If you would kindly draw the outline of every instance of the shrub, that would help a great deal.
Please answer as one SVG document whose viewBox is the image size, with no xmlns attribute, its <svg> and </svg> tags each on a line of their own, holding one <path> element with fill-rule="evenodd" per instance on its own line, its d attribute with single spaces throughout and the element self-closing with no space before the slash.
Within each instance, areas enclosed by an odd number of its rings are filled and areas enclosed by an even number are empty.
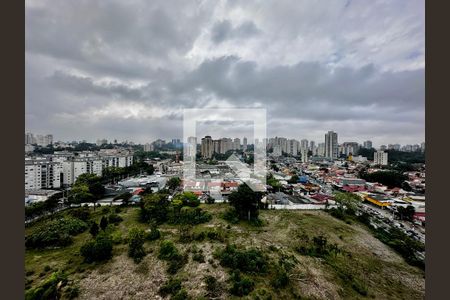
<svg viewBox="0 0 450 300">
<path fill-rule="evenodd" d="M 89 241 L 82 246 L 80 250 L 81 254 L 84 258 L 87 263 L 98 261 L 103 261 L 111 258 L 112 254 L 113 243 L 111 238 L 107 233 L 101 232 L 103 233 L 98 234 L 95 240 Z"/>
<path fill-rule="evenodd" d="M 230 277 L 231 284 L 230 293 L 233 295 L 242 297 L 247 295 L 254 289 L 255 283 L 249 278 L 245 276 L 241 276 L 240 272 L 238 271 L 233 271 Z"/>
<path fill-rule="evenodd" d="M 133 258 L 136 263 L 140 262 L 145 255 L 145 251 L 143 247 L 143 245 L 145 241 L 145 234 L 144 230 L 136 228 L 133 228 L 129 230 L 128 237 L 128 245 L 129 247 L 128 252 L 128 256 L 132 258 Z"/>
<path fill-rule="evenodd" d="M 271 300 L 273 299 L 272 295 L 267 289 L 263 288 L 257 288 L 252 294 L 252 299 L 257 300 Z M 293 299 L 302 299 L 301 297 L 294 295 Z"/>
<path fill-rule="evenodd" d="M 28 290 L 25 295 L 25 300 L 51 299 L 59 299 L 60 295 L 57 286 L 61 281 L 64 285 L 67 280 L 67 276 L 61 272 L 54 272 L 41 284 L 38 287 Z"/>
<path fill-rule="evenodd" d="M 161 233 L 160 232 L 157 228 L 156 225 L 154 226 L 152 226 L 149 232 L 146 233 L 146 240 L 151 241 L 153 241 L 159 239 L 161 237 Z"/>
<path fill-rule="evenodd" d="M 82 208 L 78 208 L 71 210 L 69 214 L 73 217 L 81 220 L 86 222 L 90 217 L 90 212 L 89 208 L 85 207 L 80 207 Z"/>
<path fill-rule="evenodd" d="M 164 260 L 168 261 L 169 265 L 167 270 L 169 274 L 174 274 L 186 264 L 187 260 L 187 256 L 185 255 L 180 254 L 178 250 L 171 241 L 163 241 L 161 243 L 158 258 Z"/>
<path fill-rule="evenodd" d="M 174 210 L 172 210 L 169 221 L 169 223 L 174 224 L 186 224 L 195 225 L 208 222 L 213 218 L 209 213 L 204 211 L 199 207 L 182 207 L 178 213 Z"/>
<path fill-rule="evenodd" d="M 159 290 L 159 294 L 164 297 L 168 296 L 169 295 L 174 295 L 179 291 L 181 290 L 181 281 L 180 279 L 170 278 L 165 284 L 161 286 Z"/>
<path fill-rule="evenodd" d="M 89 231 L 90 233 L 93 237 L 97 236 L 97 235 L 99 232 L 99 227 L 96 222 L 93 222 L 91 226 Z"/>
<path fill-rule="evenodd" d="M 341 248 L 339 248 L 337 244 L 332 244 L 328 243 L 327 237 L 321 235 L 315 236 L 311 239 L 306 235 L 304 234 L 300 236 L 300 240 L 296 248 L 297 252 L 303 255 L 307 255 L 315 257 L 320 257 L 325 258 L 332 254 L 335 256 L 342 252 Z"/>
<path fill-rule="evenodd" d="M 169 260 L 178 255 L 179 255 L 178 249 L 174 246 L 173 242 L 166 240 L 161 242 L 160 247 L 158 258 L 164 260 Z"/>
<path fill-rule="evenodd" d="M 235 245 L 227 245 L 224 249 L 215 253 L 215 257 L 219 259 L 222 266 L 248 273 L 266 273 L 268 265 L 266 256 L 259 250 L 255 249 L 238 250 Z"/>
<path fill-rule="evenodd" d="M 281 267 L 277 267 L 275 273 L 274 277 L 271 282 L 272 286 L 273 286 L 278 289 L 278 288 L 282 288 L 287 286 L 289 282 L 289 278 L 287 273 L 285 269 Z"/>
<path fill-rule="evenodd" d="M 108 221 L 106 217 L 102 216 L 101 220 L 100 221 L 100 228 L 103 230 L 105 230 L 108 225 Z"/>
<path fill-rule="evenodd" d="M 179 241 L 183 243 L 189 242 L 192 241 L 193 237 L 192 232 L 192 226 L 190 225 L 180 225 L 179 232 L 180 236 L 179 237 Z"/>
<path fill-rule="evenodd" d="M 202 231 L 198 233 L 194 233 L 193 238 L 194 240 L 199 241 L 203 241 L 206 237 L 206 233 L 203 231 Z"/>
<path fill-rule="evenodd" d="M 74 299 L 78 297 L 79 295 L 79 287 L 77 286 L 71 286 L 67 288 L 65 292 L 65 297 L 68 299 Z"/>
<path fill-rule="evenodd" d="M 206 285 L 207 296 L 211 297 L 212 298 L 218 297 L 220 294 L 221 289 L 219 284 L 216 278 L 210 275 L 208 275 L 204 277 L 204 281 Z"/>
<path fill-rule="evenodd" d="M 202 252 L 203 251 L 198 251 L 200 252 L 194 253 L 192 257 L 193 261 L 196 261 L 200 263 L 204 263 L 205 261 L 205 257 Z"/>
<path fill-rule="evenodd" d="M 171 300 L 184 300 L 189 299 L 189 297 L 187 291 L 184 289 L 182 289 L 172 297 Z"/>
<path fill-rule="evenodd" d="M 88 225 L 85 222 L 75 218 L 63 218 L 61 219 L 47 222 L 42 225 L 36 230 L 31 234 L 26 237 L 25 244 L 27 248 L 35 248 L 58 247 L 63 247 L 68 245 L 72 243 L 71 235 L 76 235 L 86 230 Z"/>
<path fill-rule="evenodd" d="M 108 223 L 111 224 L 119 224 L 122 220 L 123 222 L 123 218 L 115 213 L 113 213 L 109 215 L 108 219 Z"/>
<path fill-rule="evenodd" d="M 120 244 L 123 242 L 122 233 L 120 231 L 116 231 L 112 233 L 111 236 L 113 244 Z"/>
<path fill-rule="evenodd" d="M 233 224 L 237 224 L 239 221 L 239 216 L 235 208 L 230 208 L 226 210 L 226 211 L 222 216 L 223 219 Z"/>
</svg>

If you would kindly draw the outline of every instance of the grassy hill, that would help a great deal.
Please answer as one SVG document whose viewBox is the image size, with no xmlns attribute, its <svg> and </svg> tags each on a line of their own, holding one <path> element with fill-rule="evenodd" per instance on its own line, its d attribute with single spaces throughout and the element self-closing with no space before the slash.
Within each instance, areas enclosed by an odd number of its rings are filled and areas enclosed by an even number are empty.
<svg viewBox="0 0 450 300">
<path fill-rule="evenodd" d="M 425 288 L 424 271 L 406 264 L 398 254 L 375 238 L 361 224 L 347 224 L 322 211 L 298 211 L 260 210 L 261 227 L 242 222 L 231 224 L 221 217 L 228 207 L 228 204 L 201 204 L 201 208 L 211 214 L 212 218 L 209 222 L 193 226 L 163 224 L 158 227 L 162 237 L 156 240 L 145 242 L 144 247 L 147 254 L 140 263 L 136 263 L 127 255 L 128 247 L 126 239 L 129 228 L 134 227 L 148 229 L 149 225 L 138 222 L 139 207 L 122 208 L 118 215 L 122 217 L 123 221 L 108 228 L 114 240 L 113 257 L 105 262 L 86 263 L 80 253 L 80 247 L 92 237 L 88 230 L 72 237 L 73 243 L 65 247 L 54 249 L 27 249 L 25 254 L 26 290 L 36 289 L 43 286 L 60 270 L 66 275 L 62 289 L 62 299 L 178 299 L 186 298 L 186 292 L 190 299 L 239 299 L 239 291 L 251 290 L 245 299 L 423 299 Z M 180 269 L 174 275 L 168 272 L 169 260 L 158 259 L 162 241 L 171 240 L 178 252 L 184 259 Z M 317 237 L 325 237 L 327 245 L 332 245 L 338 250 L 328 255 L 320 255 L 315 251 L 306 250 Z M 89 220 L 99 221 L 101 217 L 109 214 L 107 207 L 90 211 Z M 42 220 L 26 229 L 27 235 L 40 231 L 50 221 Z M 70 213 L 66 211 L 52 218 L 56 219 Z M 224 250 L 228 243 L 237 247 Z M 247 258 L 251 258 L 247 270 L 245 264 Z M 232 269 L 241 269 L 238 276 Z M 230 266 L 237 261 L 237 266 Z"/>
</svg>

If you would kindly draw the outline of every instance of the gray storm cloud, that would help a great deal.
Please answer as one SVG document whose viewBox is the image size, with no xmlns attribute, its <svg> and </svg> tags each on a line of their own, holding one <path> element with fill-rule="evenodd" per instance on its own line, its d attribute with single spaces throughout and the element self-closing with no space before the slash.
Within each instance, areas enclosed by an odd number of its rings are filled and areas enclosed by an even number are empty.
<svg viewBox="0 0 450 300">
<path fill-rule="evenodd" d="M 34 132 L 51 133 L 61 140 L 109 138 L 145 142 L 158 138 L 182 137 L 182 108 L 245 107 L 266 107 L 268 114 L 268 134 L 300 139 L 305 138 L 321 141 L 326 130 L 335 130 L 340 134 L 340 141 L 372 139 L 376 143 L 417 143 L 424 140 L 424 1 L 394 1 L 387 2 L 323 1 L 218 1 L 189 3 L 185 1 L 113 1 L 103 2 L 81 1 L 74 2 L 26 1 L 26 128 Z"/>
</svg>

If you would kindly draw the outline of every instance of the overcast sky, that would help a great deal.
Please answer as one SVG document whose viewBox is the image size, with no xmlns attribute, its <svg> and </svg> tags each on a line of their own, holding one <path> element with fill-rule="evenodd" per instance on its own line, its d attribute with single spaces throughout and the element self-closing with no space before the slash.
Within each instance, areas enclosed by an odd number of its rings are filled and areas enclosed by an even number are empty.
<svg viewBox="0 0 450 300">
<path fill-rule="evenodd" d="M 218 107 L 267 108 L 267 134 L 323 142 L 325 131 L 333 130 L 339 133 L 339 142 L 372 140 L 375 145 L 394 143 L 421 143 L 424 139 L 425 88 L 424 0 L 353 1 L 349 0 L 309 1 L 250 1 L 40 1 L 26 1 L 26 129 L 35 133 L 53 133 L 56 140 L 94 140 L 101 138 L 146 142 L 161 138 L 182 138 L 182 108 L 213 108 Z M 230 127 L 230 138 L 235 134 Z"/>
</svg>

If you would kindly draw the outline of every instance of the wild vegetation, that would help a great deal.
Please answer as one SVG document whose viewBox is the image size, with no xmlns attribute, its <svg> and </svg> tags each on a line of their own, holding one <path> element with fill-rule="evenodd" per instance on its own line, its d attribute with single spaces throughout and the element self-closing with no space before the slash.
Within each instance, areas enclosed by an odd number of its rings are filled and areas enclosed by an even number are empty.
<svg viewBox="0 0 450 300">
<path fill-rule="evenodd" d="M 26 229 L 27 237 L 33 236 L 53 222 L 61 220 L 86 224 L 83 231 L 66 229 L 71 235 L 72 243 L 42 248 L 27 248 L 25 258 L 27 299 L 46 299 L 50 298 L 73 299 L 86 299 L 94 297 L 98 299 L 137 298 L 153 299 L 159 296 L 169 299 L 343 299 L 367 297 L 381 299 L 422 299 L 424 295 L 424 273 L 422 269 L 408 265 L 399 255 L 373 236 L 364 225 L 352 219 L 352 225 L 321 211 L 307 211 L 259 210 L 250 217 L 257 216 L 258 224 L 248 220 L 248 207 L 227 204 L 199 204 L 189 195 L 180 195 L 175 201 L 168 201 L 165 194 L 149 194 L 140 206 L 115 209 L 108 207 L 94 210 L 93 208 L 71 209 L 57 213 L 50 219 L 40 220 Z M 210 216 L 198 222 L 174 222 L 174 218 L 182 218 L 183 209 L 201 209 L 201 214 Z M 222 218 L 231 207 L 236 213 L 234 223 Z M 90 233 L 93 224 L 97 224 L 97 234 Z M 257 198 L 249 197 L 251 203 L 258 203 Z M 238 208 L 247 213 L 238 214 Z M 100 226 L 102 218 L 105 225 Z"/>
</svg>

